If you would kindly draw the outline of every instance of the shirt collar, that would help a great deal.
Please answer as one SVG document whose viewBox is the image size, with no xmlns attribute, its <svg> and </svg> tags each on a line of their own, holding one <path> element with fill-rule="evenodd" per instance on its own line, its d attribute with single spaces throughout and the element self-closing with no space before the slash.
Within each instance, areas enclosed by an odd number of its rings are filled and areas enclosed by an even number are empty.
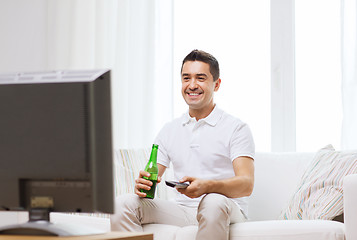
<svg viewBox="0 0 357 240">
<path fill-rule="evenodd" d="M 212 126 L 215 126 L 220 119 L 221 119 L 223 112 L 221 109 L 216 106 L 215 106 L 211 113 L 205 118 L 198 120 L 201 121 L 205 122 L 208 124 Z M 189 124 L 192 119 L 195 121 L 196 121 L 196 119 L 191 117 L 189 114 L 188 110 L 182 117 L 182 125 L 186 125 Z"/>
</svg>

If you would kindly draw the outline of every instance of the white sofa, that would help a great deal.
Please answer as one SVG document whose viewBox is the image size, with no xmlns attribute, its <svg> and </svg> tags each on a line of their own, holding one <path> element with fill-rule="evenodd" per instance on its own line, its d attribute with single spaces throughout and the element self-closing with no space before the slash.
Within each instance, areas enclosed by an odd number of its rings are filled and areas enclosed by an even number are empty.
<svg viewBox="0 0 357 240">
<path fill-rule="evenodd" d="M 315 153 L 257 153 L 255 161 L 255 187 L 249 202 L 249 222 L 234 224 L 230 226 L 230 240 L 241 240 L 335 240 L 357 240 L 357 174 L 346 177 L 344 183 L 345 223 L 323 220 L 277 220 L 280 213 L 295 190 L 306 167 L 313 157 Z M 144 166 L 149 154 L 149 150 L 122 150 L 116 152 L 115 165 L 115 170 L 117 177 L 117 193 L 132 192 L 134 180 L 138 174 L 138 170 Z M 155 240 L 189 240 L 194 239 L 197 231 L 197 226 L 180 227 L 161 224 L 148 224 L 144 226 L 144 231 L 153 232 Z M 110 231 L 110 221 L 108 217 L 81 216 L 54 213 L 51 217 L 53 222 L 84 223 L 88 226 L 97 228 L 106 231 Z M 0 212 L 0 226 L 7 224 L 23 222 L 27 220 L 27 215 L 22 213 L 16 213 Z M 163 184 L 159 184 L 158 197 L 169 198 L 173 189 L 167 187 Z M 165 178 L 170 178 L 170 171 Z"/>
<path fill-rule="evenodd" d="M 349 212 L 345 212 L 345 223 L 335 221 L 321 220 L 277 220 L 281 212 L 296 189 L 304 172 L 306 167 L 313 158 L 316 153 L 257 153 L 255 161 L 255 185 L 253 193 L 249 201 L 249 211 L 248 213 L 249 221 L 244 223 L 232 224 L 230 228 L 230 240 L 276 240 L 280 239 L 289 240 L 357 240 L 357 175 L 351 175 L 347 177 L 349 181 L 346 181 L 345 208 Z M 180 227 L 161 224 L 148 224 L 143 226 L 145 231 L 154 233 L 155 240 L 194 240 L 198 228 L 194 226 Z M 120 169 L 120 174 L 129 178 L 131 174 L 136 177 L 138 169 L 143 167 L 148 157 L 148 150 L 143 154 L 138 151 L 130 150 L 128 151 L 124 150 L 117 153 L 118 168 Z M 162 198 L 170 198 L 170 191 L 176 191 L 167 187 L 163 184 L 159 184 L 158 195 Z M 166 174 L 165 178 L 171 178 L 170 170 Z M 143 158 L 144 162 L 139 163 Z M 141 156 L 146 154 L 146 158 Z"/>
</svg>

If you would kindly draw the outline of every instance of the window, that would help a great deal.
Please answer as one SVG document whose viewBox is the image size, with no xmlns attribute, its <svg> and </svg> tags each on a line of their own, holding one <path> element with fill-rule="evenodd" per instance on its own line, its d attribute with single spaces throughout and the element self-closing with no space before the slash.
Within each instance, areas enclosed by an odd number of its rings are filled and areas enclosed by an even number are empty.
<svg viewBox="0 0 357 240">
<path fill-rule="evenodd" d="M 270 33 L 270 1 L 262 0 L 241 1 L 229 0 L 214 1 L 210 0 L 175 0 L 174 5 L 174 112 L 175 118 L 187 111 L 187 107 L 181 95 L 180 69 L 183 58 L 194 49 L 204 50 L 215 56 L 220 63 L 222 84 L 215 96 L 215 101 L 220 108 L 249 124 L 254 137 L 257 151 L 270 151 Z"/>
<path fill-rule="evenodd" d="M 340 26 L 340 1 L 336 0 L 299 0 L 295 2 L 295 30 L 296 36 L 295 40 L 296 68 L 296 151 L 315 151 L 324 146 L 331 143 L 336 149 L 340 148 L 342 114 L 341 91 L 341 77 Z"/>
<path fill-rule="evenodd" d="M 337 150 L 340 146 L 342 114 L 341 94 L 340 25 L 340 1 L 336 0 L 257 0 L 245 1 L 223 0 L 174 0 L 174 116 L 177 117 L 187 109 L 180 92 L 180 70 L 182 58 L 193 49 L 201 49 L 212 53 L 220 61 L 222 83 L 221 88 L 215 95 L 216 103 L 226 111 L 248 123 L 252 129 L 257 151 L 315 151 L 327 144 L 333 144 Z"/>
</svg>

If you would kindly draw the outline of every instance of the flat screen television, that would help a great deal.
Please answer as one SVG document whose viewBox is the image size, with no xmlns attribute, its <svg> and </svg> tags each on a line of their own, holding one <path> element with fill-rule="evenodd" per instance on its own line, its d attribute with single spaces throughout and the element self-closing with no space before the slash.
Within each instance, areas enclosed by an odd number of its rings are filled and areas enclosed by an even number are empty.
<svg viewBox="0 0 357 240">
<path fill-rule="evenodd" d="M 11 226 L 0 230 L 1 234 L 33 234 L 66 235 L 87 234 L 86 230 L 75 233 L 67 232 L 50 223 L 49 212 L 94 212 L 113 213 L 114 206 L 112 129 L 111 108 L 111 79 L 110 70 L 87 70 L 85 71 L 57 71 L 30 73 L 0 74 L 0 206 L 3 211 L 29 211 L 29 223 L 19 226 Z"/>
</svg>

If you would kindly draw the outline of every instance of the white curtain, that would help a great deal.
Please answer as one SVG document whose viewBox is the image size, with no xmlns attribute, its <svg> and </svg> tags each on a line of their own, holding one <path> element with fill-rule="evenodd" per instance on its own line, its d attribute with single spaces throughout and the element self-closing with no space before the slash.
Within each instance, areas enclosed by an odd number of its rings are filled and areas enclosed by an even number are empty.
<svg viewBox="0 0 357 240">
<path fill-rule="evenodd" d="M 357 149 L 357 0 L 342 0 L 342 91 L 343 113 L 342 133 L 341 142 L 341 149 Z"/>
<path fill-rule="evenodd" d="M 115 148 L 125 148 L 150 147 L 157 133 L 164 123 L 172 118 L 172 24 L 173 20 L 172 9 L 172 0 L 57 0 L 48 2 L 48 32 L 47 57 L 48 69 L 73 69 L 106 68 L 112 69 L 113 136 Z"/>
</svg>

